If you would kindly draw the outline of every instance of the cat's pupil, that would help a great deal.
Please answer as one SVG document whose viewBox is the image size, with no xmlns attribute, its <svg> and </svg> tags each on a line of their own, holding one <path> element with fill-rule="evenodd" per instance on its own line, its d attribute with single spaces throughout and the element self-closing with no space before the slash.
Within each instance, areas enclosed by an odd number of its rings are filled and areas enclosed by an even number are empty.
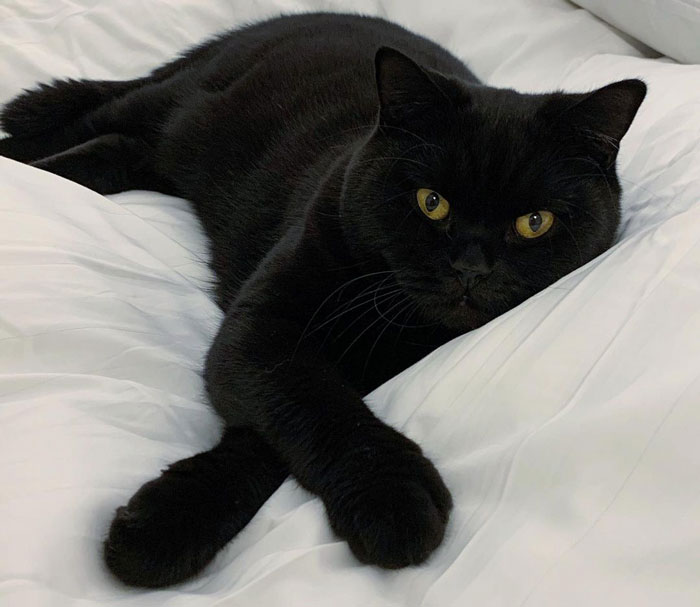
<svg viewBox="0 0 700 607">
<path fill-rule="evenodd" d="M 430 212 L 434 211 L 439 205 L 439 195 L 434 192 L 431 192 L 426 199 L 425 203 L 426 209 Z"/>
<path fill-rule="evenodd" d="M 537 232 L 542 225 L 543 221 L 541 215 L 538 213 L 532 213 L 529 218 L 529 226 L 532 232 Z"/>
</svg>

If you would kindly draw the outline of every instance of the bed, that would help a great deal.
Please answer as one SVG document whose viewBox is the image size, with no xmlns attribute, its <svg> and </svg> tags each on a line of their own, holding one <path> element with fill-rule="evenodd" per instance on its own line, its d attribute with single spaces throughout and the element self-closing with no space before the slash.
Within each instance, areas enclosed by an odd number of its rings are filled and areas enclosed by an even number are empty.
<svg viewBox="0 0 700 607">
<path fill-rule="evenodd" d="M 247 527 L 196 579 L 166 590 L 144 591 L 122 587 L 103 567 L 99 549 L 114 509 L 167 464 L 214 445 L 221 426 L 204 401 L 200 364 L 222 316 L 211 298 L 207 244 L 186 201 L 142 190 L 104 197 L 48 173 L 0 158 L 0 604 L 4 607 L 132 606 L 381 607 L 700 605 L 700 105 L 700 65 L 687 63 L 695 48 L 669 58 L 683 42 L 700 40 L 700 2 L 610 3 L 580 0 L 589 10 L 562 0 L 438 0 L 429 3 L 416 0 L 5 0 L 0 6 L 0 105 L 24 88 L 55 77 L 128 78 L 138 76 L 217 31 L 281 12 L 351 10 L 386 16 L 440 42 L 460 57 L 486 82 L 523 91 L 588 90 L 620 78 L 642 77 L 650 93 L 622 144 L 618 165 L 624 191 L 622 228 L 613 249 L 493 322 L 444 346 L 367 397 L 376 412 L 419 442 L 441 470 L 456 502 L 445 542 L 425 566 L 390 572 L 360 565 L 328 528 L 320 502 L 288 479 Z M 673 14 L 695 35 L 647 26 L 666 4 L 686 12 Z"/>
</svg>

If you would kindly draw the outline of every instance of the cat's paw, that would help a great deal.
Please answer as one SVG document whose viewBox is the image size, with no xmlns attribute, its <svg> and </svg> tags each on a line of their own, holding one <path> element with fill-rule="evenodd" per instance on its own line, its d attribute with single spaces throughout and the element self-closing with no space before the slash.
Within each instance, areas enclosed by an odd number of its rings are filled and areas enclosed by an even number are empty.
<svg viewBox="0 0 700 607">
<path fill-rule="evenodd" d="M 230 539 L 230 534 L 222 537 L 220 530 L 225 520 L 216 502 L 209 512 L 207 506 L 214 496 L 206 495 L 207 486 L 201 487 L 188 459 L 174 464 L 158 478 L 145 484 L 125 505 L 117 509 L 104 544 L 104 557 L 106 565 L 115 576 L 128 585 L 153 588 L 166 586 L 183 581 L 195 574 L 209 562 L 223 543 Z"/>
<path fill-rule="evenodd" d="M 368 464 L 364 471 L 356 472 L 342 482 L 343 489 L 336 488 L 325 501 L 330 523 L 335 532 L 346 541 L 354 554 L 361 562 L 389 569 L 396 569 L 423 563 L 442 542 L 452 505 L 451 495 L 433 464 L 419 452 L 408 450 L 384 461 Z"/>
<path fill-rule="evenodd" d="M 112 573 L 126 584 L 143 587 L 162 587 L 186 580 L 202 569 L 228 541 L 232 539 L 251 519 L 260 507 L 285 479 L 288 470 L 278 461 L 276 454 L 253 432 L 244 428 L 228 428 L 218 447 L 172 464 L 157 478 L 143 485 L 126 505 L 117 509 L 104 545 L 105 562 Z"/>
</svg>

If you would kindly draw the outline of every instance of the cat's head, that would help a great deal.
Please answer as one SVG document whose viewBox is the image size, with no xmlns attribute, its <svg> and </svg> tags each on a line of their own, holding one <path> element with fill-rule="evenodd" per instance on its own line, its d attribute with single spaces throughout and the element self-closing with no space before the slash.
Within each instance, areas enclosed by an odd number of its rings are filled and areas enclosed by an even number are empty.
<svg viewBox="0 0 700 607">
<path fill-rule="evenodd" d="M 620 188 L 614 167 L 620 140 L 627 131 L 645 95 L 647 87 L 639 80 L 622 80 L 587 94 L 557 93 L 532 95 L 463 82 L 422 68 L 401 53 L 385 47 L 376 54 L 376 73 L 380 107 L 377 127 L 353 159 L 346 176 L 343 216 L 352 238 L 385 260 L 425 318 L 458 330 L 469 330 L 503 313 L 611 247 L 618 227 Z"/>
</svg>

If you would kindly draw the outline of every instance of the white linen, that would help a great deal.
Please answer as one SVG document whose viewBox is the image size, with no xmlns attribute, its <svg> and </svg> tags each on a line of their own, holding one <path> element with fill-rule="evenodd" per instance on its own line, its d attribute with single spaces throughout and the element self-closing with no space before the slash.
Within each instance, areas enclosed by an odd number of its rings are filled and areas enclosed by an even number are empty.
<svg viewBox="0 0 700 607">
<path fill-rule="evenodd" d="M 452 342 L 376 391 L 368 400 L 379 413 L 420 442 L 441 469 L 457 503 L 444 545 L 425 566 L 391 573 L 359 565 L 328 529 L 320 502 L 288 480 L 252 522 L 197 579 L 170 589 L 145 592 L 121 587 L 105 572 L 98 551 L 113 510 L 166 464 L 214 444 L 219 424 L 203 400 L 199 368 L 221 315 L 207 294 L 206 243 L 185 201 L 146 192 L 130 192 L 106 198 L 46 173 L 0 158 L 0 524 L 0 604 L 10 607 L 167 606 L 464 606 L 695 606 L 700 604 L 700 483 L 700 277 L 700 67 L 644 58 L 643 47 L 620 37 L 613 28 L 562 0 L 325 2 L 308 0 L 207 0 L 5 0 L 0 9 L 0 103 L 37 81 L 57 76 L 120 78 L 137 76 L 213 32 L 283 10 L 352 9 L 391 17 L 447 45 L 491 83 L 531 91 L 560 87 L 581 91 L 620 78 L 642 76 L 650 93 L 621 148 L 620 171 L 625 190 L 623 231 L 614 249 L 489 325 Z"/>
<path fill-rule="evenodd" d="M 683 63 L 700 63 L 700 0 L 614 0 L 572 0 L 577 4 L 585 8 L 625 32 L 644 42 L 651 47 Z"/>
</svg>

